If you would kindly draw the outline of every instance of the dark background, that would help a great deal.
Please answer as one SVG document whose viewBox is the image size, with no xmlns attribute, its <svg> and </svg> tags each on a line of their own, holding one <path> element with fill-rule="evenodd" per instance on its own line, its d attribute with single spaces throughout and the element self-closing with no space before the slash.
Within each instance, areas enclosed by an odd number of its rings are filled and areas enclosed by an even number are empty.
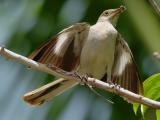
<svg viewBox="0 0 160 120">
<path fill-rule="evenodd" d="M 118 30 L 128 43 L 133 52 L 137 64 L 143 81 L 149 76 L 160 71 L 160 64 L 153 58 L 152 53 L 156 51 L 160 51 L 160 18 L 151 6 L 148 1 L 142 0 L 69 0 L 0 0 L 0 45 L 20 54 L 27 56 L 37 47 L 42 43 L 46 41 L 51 37 L 66 27 L 77 22 L 87 22 L 91 24 L 95 24 L 96 20 L 103 11 L 110 8 L 115 8 L 124 5 L 128 9 L 120 17 L 117 27 Z M 38 71 L 29 70 L 24 66 L 12 61 L 8 61 L 0 56 L 0 120 L 135 120 L 139 119 L 134 113 L 132 109 L 132 105 L 127 103 L 117 96 L 100 90 L 98 91 L 108 99 L 113 101 L 114 104 L 109 103 L 102 97 L 98 96 L 85 86 L 78 86 L 72 89 L 39 107 L 32 107 L 28 105 L 21 100 L 22 95 L 27 92 L 54 80 L 54 77 Z"/>
</svg>

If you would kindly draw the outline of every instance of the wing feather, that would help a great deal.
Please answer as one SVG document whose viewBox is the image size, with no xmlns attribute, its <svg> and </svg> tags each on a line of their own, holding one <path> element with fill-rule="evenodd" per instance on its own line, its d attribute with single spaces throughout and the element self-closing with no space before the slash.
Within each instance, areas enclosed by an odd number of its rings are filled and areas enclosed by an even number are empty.
<svg viewBox="0 0 160 120">
<path fill-rule="evenodd" d="M 44 64 L 54 65 L 54 66 L 58 67 L 67 71 L 70 71 L 77 67 L 79 63 L 79 58 L 81 51 L 82 47 L 84 43 L 87 38 L 89 30 L 89 24 L 85 23 L 78 23 L 76 24 L 71 26 L 65 29 L 59 33 L 54 37 L 44 44 L 39 48 L 34 51 L 29 57 L 29 58 L 41 63 Z"/>
<path fill-rule="evenodd" d="M 135 93 L 142 94 L 143 94 L 143 90 L 142 83 L 140 79 L 139 73 L 136 65 L 131 51 L 127 43 L 123 39 L 120 34 L 119 34 L 117 38 L 116 44 L 115 55 L 115 59 L 114 64 L 112 70 L 112 78 L 111 82 L 119 84 L 122 87 L 131 91 Z"/>
</svg>

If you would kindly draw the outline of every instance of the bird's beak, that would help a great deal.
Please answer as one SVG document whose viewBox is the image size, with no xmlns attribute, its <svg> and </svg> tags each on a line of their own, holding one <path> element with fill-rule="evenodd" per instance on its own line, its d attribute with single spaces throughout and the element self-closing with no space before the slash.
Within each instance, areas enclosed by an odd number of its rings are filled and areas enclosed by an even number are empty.
<svg viewBox="0 0 160 120">
<path fill-rule="evenodd" d="M 119 14 L 124 12 L 126 9 L 124 6 L 120 6 L 119 8 L 114 9 L 114 10 L 111 14 L 112 17 L 119 15 Z"/>
</svg>

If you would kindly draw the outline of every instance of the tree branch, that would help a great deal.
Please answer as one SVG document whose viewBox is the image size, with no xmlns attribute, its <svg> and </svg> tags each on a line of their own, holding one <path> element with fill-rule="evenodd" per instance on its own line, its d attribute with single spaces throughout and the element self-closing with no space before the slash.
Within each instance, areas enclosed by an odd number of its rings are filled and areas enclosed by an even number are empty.
<svg viewBox="0 0 160 120">
<path fill-rule="evenodd" d="M 156 0 L 149 0 L 150 3 L 158 15 L 160 16 L 160 3 L 157 3 L 160 1 Z"/>
<path fill-rule="evenodd" d="M 94 78 L 89 78 L 91 77 L 86 78 L 86 80 L 82 80 L 83 76 L 82 78 L 77 75 L 76 74 L 71 72 L 67 72 L 54 66 L 52 66 L 52 69 L 49 68 L 43 64 L 38 63 L 32 60 L 20 55 L 6 49 L 2 47 L 0 47 L 0 55 L 1 55 L 8 59 L 13 60 L 30 67 L 33 69 L 35 69 L 43 72 L 48 73 L 55 76 L 61 77 L 67 79 L 71 79 L 75 80 L 79 82 L 83 82 L 92 86 L 114 93 L 126 99 L 135 103 L 139 103 L 147 106 L 153 108 L 160 109 L 160 102 L 152 100 L 143 96 L 139 95 L 125 89 L 120 87 L 120 86 L 115 85 L 106 83 Z"/>
<path fill-rule="evenodd" d="M 153 55 L 159 62 L 160 60 L 160 53 L 158 52 L 154 52 Z"/>
</svg>

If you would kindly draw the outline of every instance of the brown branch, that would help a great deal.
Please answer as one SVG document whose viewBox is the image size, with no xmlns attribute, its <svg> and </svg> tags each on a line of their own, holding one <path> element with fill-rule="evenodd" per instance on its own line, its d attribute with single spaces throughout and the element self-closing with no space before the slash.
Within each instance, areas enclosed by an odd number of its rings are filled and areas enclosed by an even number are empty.
<svg viewBox="0 0 160 120">
<path fill-rule="evenodd" d="M 2 47 L 0 47 L 0 55 L 1 55 L 7 58 L 7 59 L 14 60 L 32 68 L 33 69 L 34 69 L 45 72 L 46 73 L 67 79 L 71 79 L 75 80 L 79 82 L 85 82 L 85 84 L 88 84 L 95 87 L 106 90 L 107 91 L 117 94 L 122 97 L 127 99 L 127 100 L 131 101 L 135 103 L 139 103 L 147 106 L 153 108 L 160 109 L 160 102 L 152 100 L 143 96 L 136 94 L 127 90 L 116 85 L 106 83 L 94 78 L 88 78 L 84 81 L 82 81 L 81 77 L 80 77 L 74 73 L 63 71 L 63 70 L 58 68 L 54 66 L 52 66 L 52 70 L 46 66 L 42 64 L 36 62 L 32 60 L 20 55 L 6 49 Z"/>
</svg>

